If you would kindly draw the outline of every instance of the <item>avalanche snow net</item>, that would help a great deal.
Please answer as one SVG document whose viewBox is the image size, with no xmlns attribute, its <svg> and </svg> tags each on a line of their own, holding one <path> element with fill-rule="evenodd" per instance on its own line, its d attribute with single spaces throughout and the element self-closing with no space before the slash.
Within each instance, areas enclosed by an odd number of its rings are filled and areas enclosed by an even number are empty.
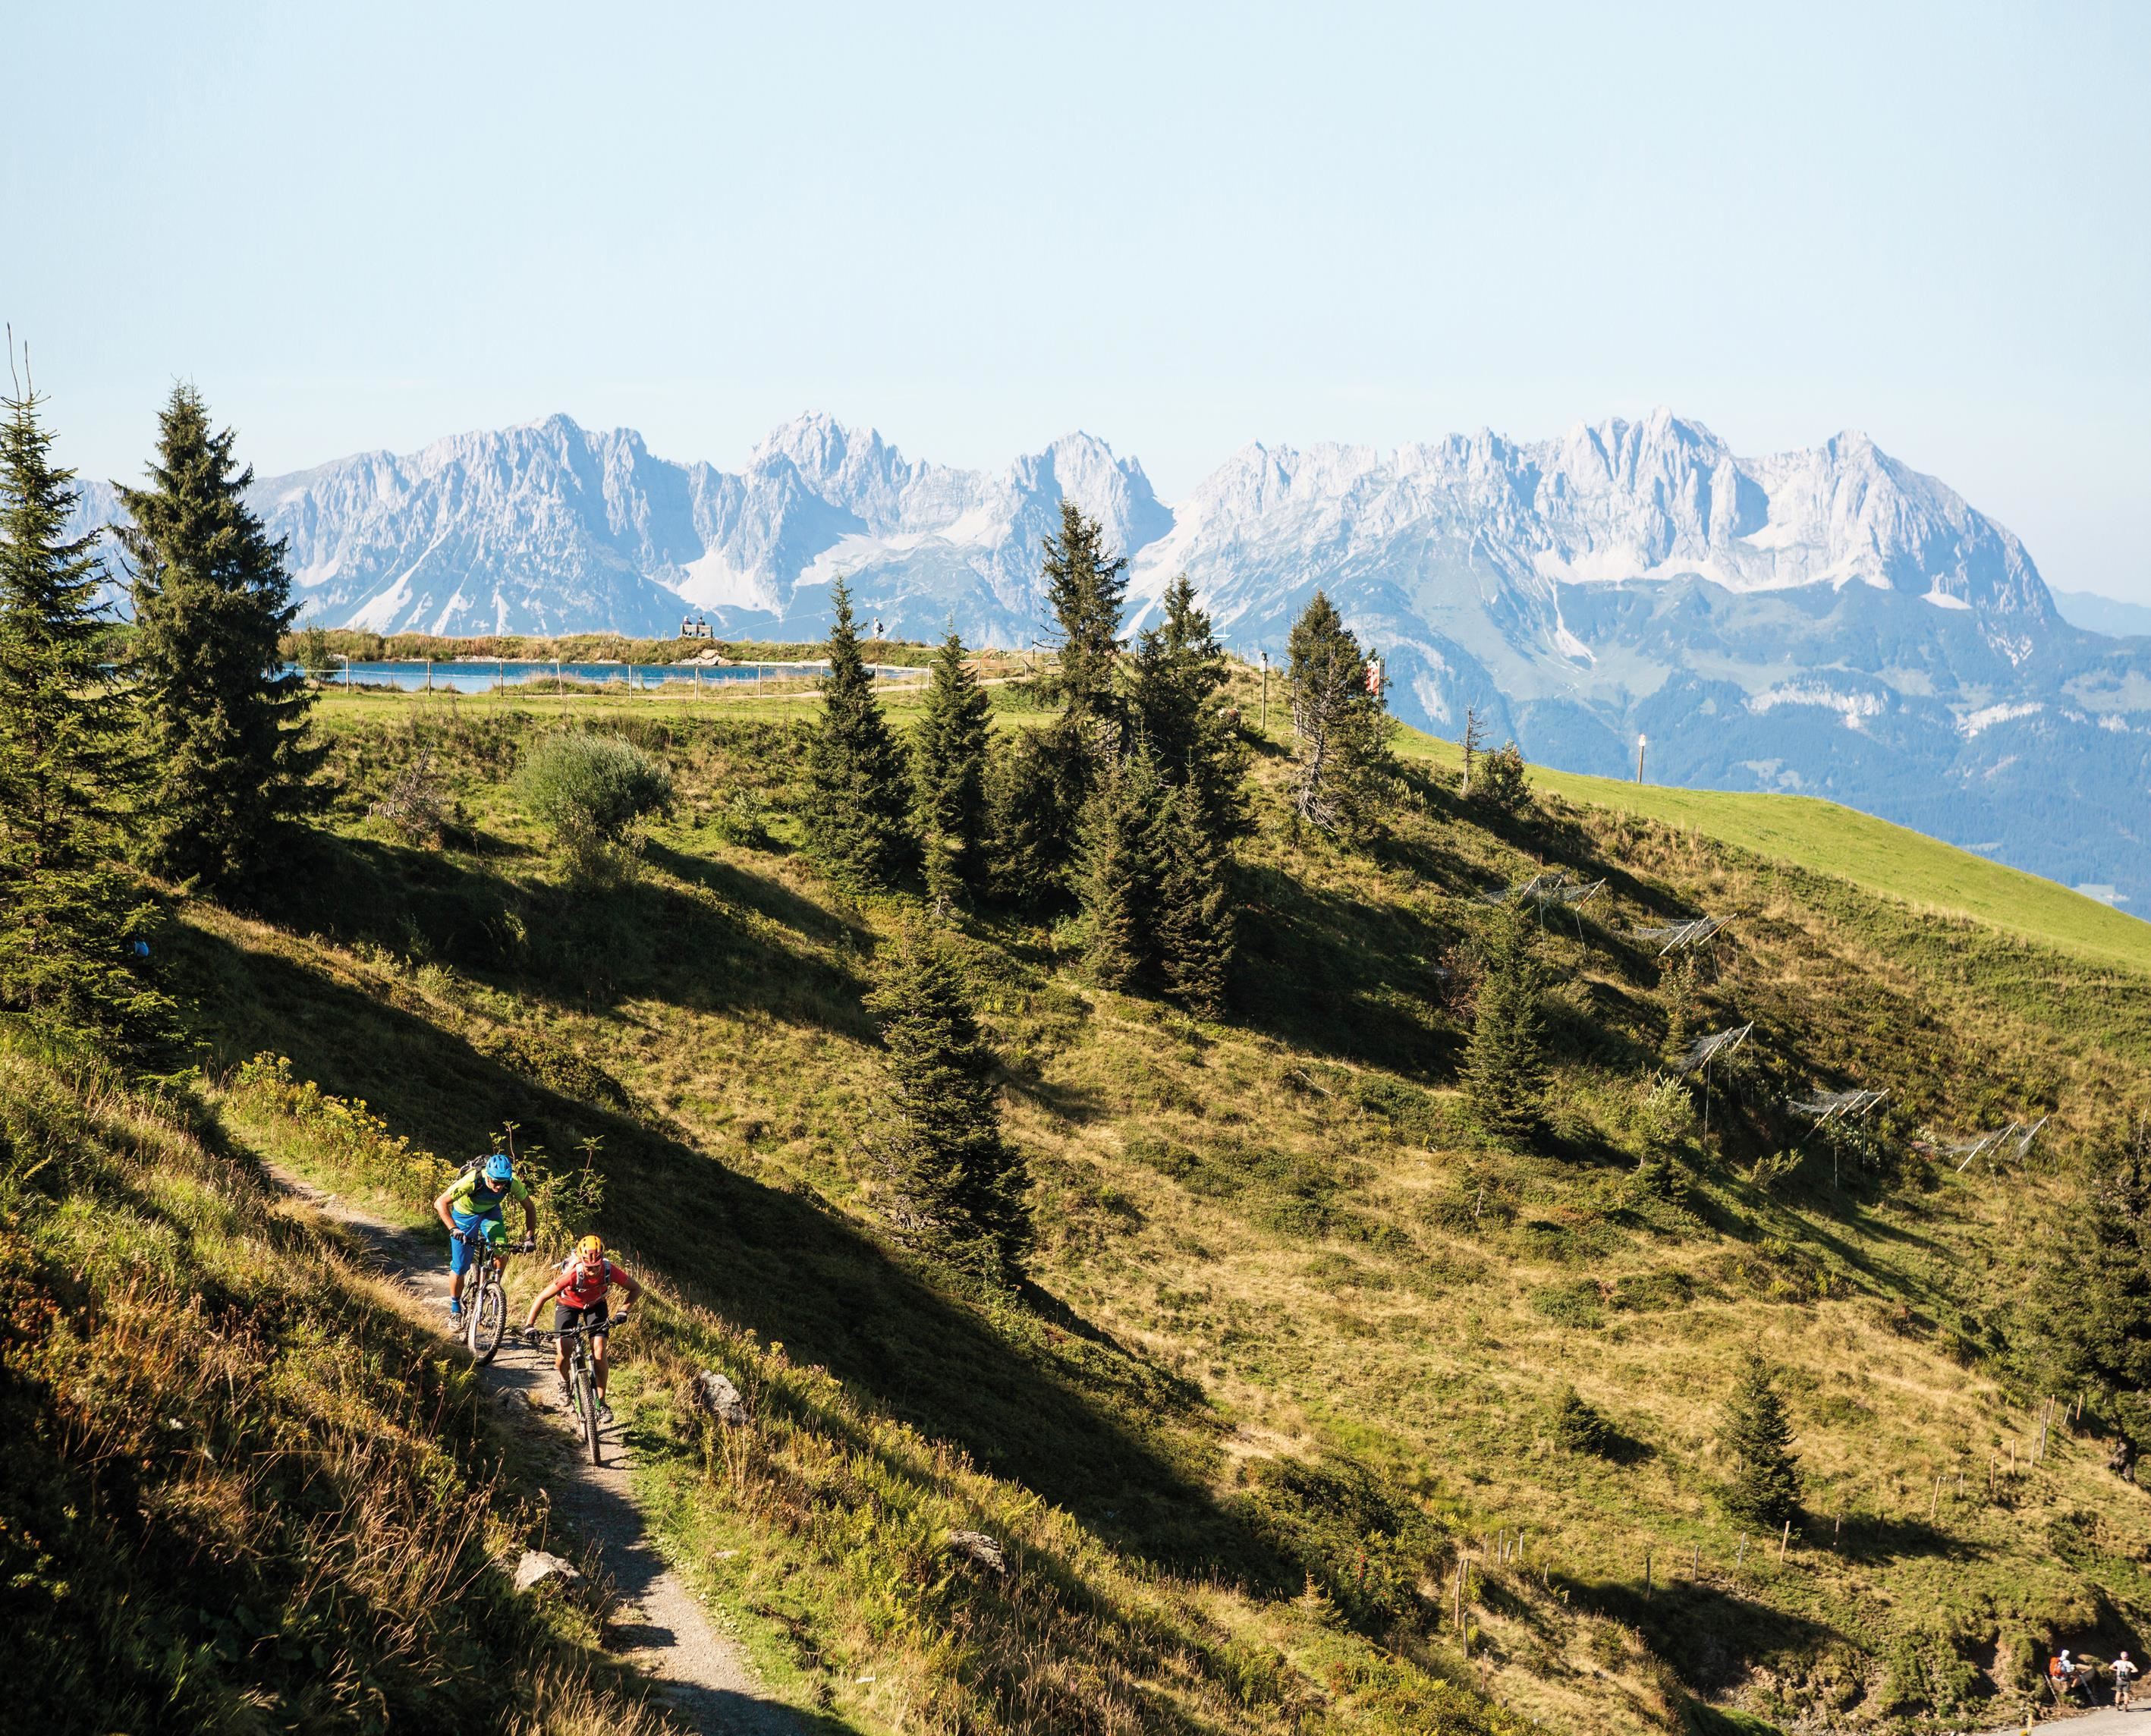
<svg viewBox="0 0 2151 1736">
<path fill-rule="evenodd" d="M 1832 1155 L 1832 1187 L 1840 1186 L 1843 1150 L 1849 1144 L 1857 1154 L 1873 1155 L 1867 1130 L 1860 1126 L 1888 1098 L 1888 1091 L 1855 1089 L 1788 1100 L 1788 1109 L 1814 1123 L 1796 1151 L 1817 1132 L 1823 1132 Z"/>
<path fill-rule="evenodd" d="M 1603 878 L 1594 881 L 1582 880 L 1561 871 L 1541 873 L 1511 886 L 1485 891 L 1479 894 L 1480 902 L 1498 906 L 1515 902 L 1533 903 L 1543 915 L 1548 908 L 1567 908 L 1575 915 L 1578 934 L 1582 937 L 1581 908 L 1603 890 L 1607 883 Z"/>
<path fill-rule="evenodd" d="M 2049 1118 L 2043 1116 L 2029 1126 L 2013 1121 L 2002 1128 L 1963 1141 L 1936 1140 L 1920 1142 L 1920 1147 L 1938 1156 L 1958 1158 L 1954 1172 L 1960 1174 L 1976 1159 L 1985 1158 L 1991 1163 L 2006 1152 L 2020 1162 L 2027 1156 L 2034 1141 Z"/>
<path fill-rule="evenodd" d="M 1711 1062 L 1737 1050 L 1751 1033 L 1754 1026 L 1752 1021 L 1741 1026 L 1731 1028 L 1698 1038 L 1673 1065 L 1676 1073 L 1686 1076 L 1708 1067 Z"/>
<path fill-rule="evenodd" d="M 1888 1091 L 1856 1089 L 1840 1092 L 1819 1093 L 1809 1098 L 1789 1100 L 1788 1107 L 1794 1113 L 1812 1120 L 1818 1127 L 1833 1122 L 1843 1123 L 1863 1120 L 1886 1100 Z"/>
<path fill-rule="evenodd" d="M 1634 939 L 1659 945 L 1658 957 L 1665 958 L 1678 950 L 1693 948 L 1710 939 L 1729 924 L 1730 918 L 1707 916 L 1688 921 L 1634 930 Z"/>
</svg>

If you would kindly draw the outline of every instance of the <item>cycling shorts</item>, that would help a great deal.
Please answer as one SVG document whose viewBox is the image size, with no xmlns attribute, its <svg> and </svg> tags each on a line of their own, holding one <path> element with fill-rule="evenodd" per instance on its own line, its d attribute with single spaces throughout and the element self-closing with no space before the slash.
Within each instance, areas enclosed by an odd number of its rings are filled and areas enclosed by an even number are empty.
<svg viewBox="0 0 2151 1736">
<path fill-rule="evenodd" d="M 505 1241 L 506 1232 L 499 1209 L 475 1216 L 450 1208 L 458 1234 L 452 1237 L 450 1254 L 451 1273 L 458 1275 L 465 1272 L 472 1263 L 473 1251 L 463 1237 L 474 1231 L 483 1235 L 497 1248 Z"/>
<path fill-rule="evenodd" d="M 554 1330 L 561 1331 L 587 1324 L 601 1328 L 609 1319 L 608 1303 L 601 1299 L 587 1307 L 578 1308 L 555 1303 L 554 1310 Z"/>
</svg>

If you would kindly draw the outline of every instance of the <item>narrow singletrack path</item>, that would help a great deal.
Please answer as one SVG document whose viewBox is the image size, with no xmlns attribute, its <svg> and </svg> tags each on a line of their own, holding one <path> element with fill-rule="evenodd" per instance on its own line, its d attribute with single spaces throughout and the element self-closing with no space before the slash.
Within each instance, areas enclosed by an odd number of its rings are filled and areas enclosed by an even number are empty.
<svg viewBox="0 0 2151 1736">
<path fill-rule="evenodd" d="M 509 1399 L 519 1426 L 555 1437 L 549 1482 L 553 1512 L 580 1539 L 593 1544 L 620 1602 L 608 1632 L 623 1656 L 658 1683 L 665 1704 L 701 1736 L 806 1736 L 808 1723 L 762 1688 L 739 1642 L 712 1626 L 703 1607 L 655 1548 L 630 1494 L 629 1448 L 615 1426 L 604 1430 L 605 1465 L 591 1465 L 561 1404 L 551 1355 L 509 1339 L 480 1375 L 488 1389 Z M 352 1232 L 379 1270 L 423 1306 L 444 1338 L 449 1337 L 445 1234 L 395 1228 L 294 1173 L 272 1167 L 271 1175 L 289 1192 Z"/>
</svg>

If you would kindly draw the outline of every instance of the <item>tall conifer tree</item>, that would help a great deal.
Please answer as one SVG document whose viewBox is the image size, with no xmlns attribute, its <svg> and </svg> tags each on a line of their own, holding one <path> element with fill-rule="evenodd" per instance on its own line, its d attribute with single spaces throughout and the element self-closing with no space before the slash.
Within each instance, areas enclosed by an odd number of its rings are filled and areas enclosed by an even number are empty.
<svg viewBox="0 0 2151 1736">
<path fill-rule="evenodd" d="M 1145 752 L 1108 765 L 1083 812 L 1077 883 L 1085 925 L 1085 967 L 1094 981 L 1110 989 L 1128 987 L 1149 963 L 1149 924 L 1156 900 L 1156 873 L 1153 848 L 1159 787 L 1153 766 Z"/>
<path fill-rule="evenodd" d="M 1044 539 L 1043 576 L 1046 597 L 1055 615 L 1060 640 L 1058 667 L 1052 686 L 1065 704 L 1070 720 L 1089 735 L 1110 736 L 1100 751 L 1107 755 L 1116 750 L 1126 711 L 1116 686 L 1116 661 L 1124 645 L 1120 632 L 1128 563 L 1126 558 L 1106 554 L 1102 524 L 1085 514 L 1075 502 L 1063 499 L 1060 535 Z"/>
<path fill-rule="evenodd" d="M 1727 1510 L 1735 1520 L 1774 1530 L 1798 1516 L 1803 1491 L 1797 1455 L 1791 1450 L 1794 1431 L 1769 1366 L 1759 1354 L 1750 1353 L 1744 1359 L 1723 1418 L 1720 1440 L 1734 1460 L 1733 1479 L 1724 1496 Z"/>
<path fill-rule="evenodd" d="M 1000 1283 L 1018 1278 L 1030 1239 L 1025 1165 L 1003 1136 L 991 1077 L 994 1063 L 956 969 L 942 942 L 915 929 L 902 934 L 893 966 L 867 1003 L 880 1020 L 892 1076 L 897 1126 L 893 1154 L 898 1197 L 894 1217 L 899 1231 L 952 1263 Z"/>
<path fill-rule="evenodd" d="M 1317 829 L 1351 841 L 1366 837 L 1375 828 L 1391 763 L 1389 742 L 1394 726 L 1372 681 L 1364 650 L 1323 592 L 1318 590 L 1290 633 L 1288 681 L 1296 744 L 1293 794 L 1296 817 Z"/>
<path fill-rule="evenodd" d="M 912 738 L 915 817 L 924 853 L 929 892 L 939 901 L 979 891 L 984 883 L 985 769 L 990 726 L 990 702 L 968 664 L 961 636 L 951 629 L 935 656 L 926 698 Z"/>
<path fill-rule="evenodd" d="M 986 812 L 984 850 L 989 890 L 995 900 L 1037 912 L 1065 897 L 1069 871 L 1069 838 L 1073 826 L 1060 757 L 1060 746 L 1050 729 L 1015 729 L 997 738 L 989 749 L 985 779 Z"/>
<path fill-rule="evenodd" d="M 2057 1365 L 2075 1383 L 2130 1393 L 2151 1392 L 2151 1131 L 2140 1121 L 2128 1139 L 2097 1151 L 2091 1160 L 2082 1210 L 2073 1214 L 2072 1234 L 2056 1239 L 2042 1274 L 2037 1297 Z"/>
<path fill-rule="evenodd" d="M 132 721 L 106 671 L 97 593 L 106 575 L 92 535 L 68 534 L 78 499 L 72 472 L 54 466 L 33 390 L 0 401 L 0 1001 L 69 1031 L 124 1040 L 151 1035 L 168 1006 L 134 968 L 134 940 L 148 929 L 151 908 L 113 863 L 121 852 L 121 823 Z"/>
<path fill-rule="evenodd" d="M 1531 1140 L 1541 1128 L 1546 1076 L 1541 971 L 1532 947 L 1532 932 L 1521 907 L 1511 904 L 1492 914 L 1483 948 L 1483 974 L 1461 1080 L 1467 1103 L 1482 1127 L 1501 1137 L 1521 1141 Z"/>
<path fill-rule="evenodd" d="M 909 782 L 902 755 L 888 727 L 859 649 L 848 587 L 839 580 L 833 591 L 835 615 L 828 643 L 830 672 L 822 683 L 824 707 L 807 756 L 807 796 L 804 816 L 808 852 L 833 879 L 855 890 L 875 890 L 888 885 L 902 872 L 911 846 L 907 828 Z"/>
<path fill-rule="evenodd" d="M 1135 723 L 1167 784 L 1187 786 L 1196 793 L 1199 818 L 1214 844 L 1225 845 L 1248 828 L 1243 785 L 1247 753 L 1232 726 L 1219 714 L 1218 698 L 1227 681 L 1226 660 L 1208 616 L 1197 604 L 1192 585 L 1184 573 L 1170 584 L 1162 599 L 1165 613 L 1161 624 L 1138 635 L 1131 701 Z"/>
<path fill-rule="evenodd" d="M 1172 791 L 1164 806 L 1160 829 L 1163 848 L 1151 935 L 1160 979 L 1169 997 L 1200 1017 L 1214 1017 L 1222 1011 L 1234 944 L 1234 916 L 1228 894 L 1228 862 L 1212 835 L 1198 791 L 1190 785 Z"/>
<path fill-rule="evenodd" d="M 253 473 L 236 464 L 232 430 L 214 431 L 200 392 L 180 384 L 162 412 L 149 487 L 118 490 L 133 523 L 119 534 L 134 564 L 134 658 L 153 781 L 140 840 L 145 861 L 160 874 L 219 889 L 242 885 L 271 866 L 280 828 L 310 804 L 306 777 L 319 756 L 305 741 L 309 697 L 301 675 L 284 672 L 279 640 L 295 619 L 283 540 L 271 539 L 243 498 Z"/>
</svg>

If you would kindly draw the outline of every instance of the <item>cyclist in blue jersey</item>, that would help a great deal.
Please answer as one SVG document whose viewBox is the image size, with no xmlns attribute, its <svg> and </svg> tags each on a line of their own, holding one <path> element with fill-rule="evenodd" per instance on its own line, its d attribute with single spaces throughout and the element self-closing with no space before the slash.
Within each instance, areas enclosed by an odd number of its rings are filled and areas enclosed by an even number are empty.
<svg viewBox="0 0 2151 1736">
<path fill-rule="evenodd" d="M 463 1173 L 433 1202 L 436 1213 L 451 1232 L 451 1289 L 449 1309 L 452 1318 L 460 1319 L 465 1274 L 474 1256 L 469 1237 L 478 1235 L 496 1250 L 506 1238 L 502 1211 L 510 1199 L 522 1205 L 526 1239 L 535 1239 L 537 1208 L 526 1185 L 514 1175 L 512 1160 L 505 1153 L 496 1151 Z"/>
</svg>

